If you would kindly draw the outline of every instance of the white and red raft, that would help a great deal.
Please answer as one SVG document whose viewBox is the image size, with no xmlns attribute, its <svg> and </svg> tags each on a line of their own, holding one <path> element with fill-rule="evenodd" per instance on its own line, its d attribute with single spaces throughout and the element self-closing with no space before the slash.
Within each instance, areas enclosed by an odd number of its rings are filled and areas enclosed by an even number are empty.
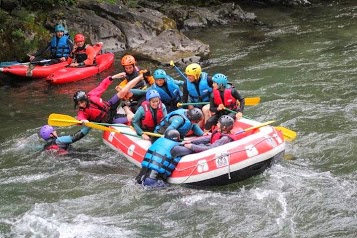
<svg viewBox="0 0 357 238">
<path fill-rule="evenodd" d="M 225 185 L 241 181 L 253 176 L 261 173 L 283 157 L 285 150 L 285 142 L 282 133 L 272 126 L 266 125 L 240 134 L 240 138 L 227 144 L 198 153 L 183 156 L 172 174 L 168 179 L 168 183 L 175 184 L 181 184 L 193 186 L 216 186 Z M 123 155 L 131 162 L 140 167 L 144 156 L 151 143 L 136 136 L 127 135 L 136 133 L 131 127 L 113 127 L 123 133 L 110 132 L 105 131 L 103 135 L 103 142 Z M 259 125 L 259 122 L 244 118 L 235 122 L 233 132 L 238 133 L 245 129 Z M 188 137 L 187 140 L 191 140 L 195 137 Z"/>
</svg>

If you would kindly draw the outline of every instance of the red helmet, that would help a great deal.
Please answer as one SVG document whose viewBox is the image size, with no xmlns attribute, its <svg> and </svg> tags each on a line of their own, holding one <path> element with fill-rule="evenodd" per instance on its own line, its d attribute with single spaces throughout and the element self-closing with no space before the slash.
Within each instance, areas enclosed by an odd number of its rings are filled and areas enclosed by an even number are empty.
<svg viewBox="0 0 357 238">
<path fill-rule="evenodd" d="M 121 65 L 124 66 L 135 65 L 136 62 L 134 57 L 131 55 L 126 55 L 122 57 L 121 61 Z"/>
<path fill-rule="evenodd" d="M 76 34 L 74 38 L 74 42 L 85 42 L 85 38 L 83 34 Z"/>
</svg>

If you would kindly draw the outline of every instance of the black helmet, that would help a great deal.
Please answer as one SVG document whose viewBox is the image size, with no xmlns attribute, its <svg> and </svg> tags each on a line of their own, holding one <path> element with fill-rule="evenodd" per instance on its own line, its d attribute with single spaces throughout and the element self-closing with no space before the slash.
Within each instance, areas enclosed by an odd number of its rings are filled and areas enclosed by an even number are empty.
<svg viewBox="0 0 357 238">
<path fill-rule="evenodd" d="M 89 100 L 88 99 L 88 95 L 87 97 L 86 92 L 79 90 L 81 91 L 78 91 L 74 94 L 73 99 L 75 104 L 74 107 L 76 107 L 77 106 L 79 101 L 86 101 L 88 105 Z"/>
<path fill-rule="evenodd" d="M 201 110 L 198 108 L 192 108 L 187 111 L 187 118 L 191 121 L 197 122 L 201 120 L 203 118 L 203 114 Z"/>
<path fill-rule="evenodd" d="M 164 134 L 164 137 L 171 140 L 178 142 L 180 139 L 180 134 L 177 130 L 173 129 L 169 130 L 166 130 Z"/>
<path fill-rule="evenodd" d="M 220 123 L 221 127 L 220 126 L 221 131 L 225 131 L 228 132 L 233 129 L 234 120 L 233 118 L 227 115 L 224 115 L 220 117 L 218 121 Z"/>
</svg>

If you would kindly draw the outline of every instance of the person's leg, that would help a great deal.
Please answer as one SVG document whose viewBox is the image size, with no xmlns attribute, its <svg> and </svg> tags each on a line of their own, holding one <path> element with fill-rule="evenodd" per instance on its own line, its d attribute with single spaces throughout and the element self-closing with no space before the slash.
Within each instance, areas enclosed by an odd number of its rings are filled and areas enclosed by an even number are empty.
<svg viewBox="0 0 357 238">
<path fill-rule="evenodd" d="M 171 150 L 171 154 L 173 158 L 180 157 L 193 153 L 193 151 L 192 150 L 187 148 L 182 145 L 180 145 L 173 147 Z"/>
</svg>

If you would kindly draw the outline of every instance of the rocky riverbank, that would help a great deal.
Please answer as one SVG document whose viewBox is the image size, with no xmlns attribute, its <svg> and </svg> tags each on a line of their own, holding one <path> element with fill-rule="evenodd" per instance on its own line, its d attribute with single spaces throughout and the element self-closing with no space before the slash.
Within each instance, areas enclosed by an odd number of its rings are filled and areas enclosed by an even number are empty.
<svg viewBox="0 0 357 238">
<path fill-rule="evenodd" d="M 195 5 L 187 6 L 178 4 L 174 5 L 160 2 L 146 1 L 138 1 L 136 7 L 128 7 L 128 1 L 113 1 L 116 3 L 108 3 L 103 1 L 89 0 L 79 0 L 75 6 L 60 6 L 48 12 L 30 13 L 18 7 L 14 1 L 2 0 L 0 4 L 1 8 L 1 16 L 6 23 L 0 33 L 3 51 L 0 55 L 1 61 L 7 61 L 35 50 L 48 41 L 51 36 L 50 32 L 56 23 L 61 23 L 65 25 L 71 35 L 80 32 L 85 34 L 89 42 L 93 43 L 99 41 L 104 42 L 104 51 L 121 52 L 128 52 L 135 55 L 139 58 L 151 61 L 160 64 L 168 64 L 171 59 L 178 64 L 203 61 L 209 58 L 210 50 L 208 45 L 198 40 L 186 37 L 184 33 L 190 30 L 230 24 L 238 22 L 243 22 L 247 24 L 262 24 L 253 12 L 246 12 L 237 4 L 233 2 L 210 6 L 200 7 Z M 306 0 L 269 0 L 273 4 L 307 5 L 311 3 Z M 20 19 L 21 23 L 14 23 Z"/>
</svg>

